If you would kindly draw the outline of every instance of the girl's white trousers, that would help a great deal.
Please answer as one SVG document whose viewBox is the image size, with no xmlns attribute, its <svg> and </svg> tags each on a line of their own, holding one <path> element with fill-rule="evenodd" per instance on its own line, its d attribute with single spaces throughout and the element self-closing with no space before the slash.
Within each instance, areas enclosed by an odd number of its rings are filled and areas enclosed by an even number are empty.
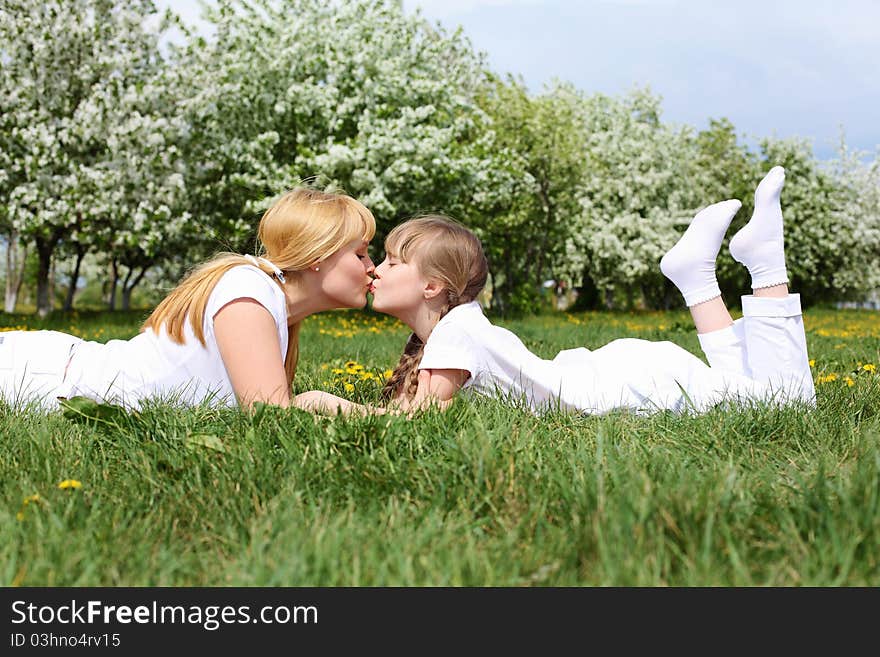
<svg viewBox="0 0 880 657">
<path fill-rule="evenodd" d="M 743 316 L 727 328 L 699 335 L 699 341 L 712 369 L 751 379 L 755 385 L 748 396 L 815 403 L 815 392 L 808 357 L 799 293 L 780 298 L 742 296 Z"/>
</svg>

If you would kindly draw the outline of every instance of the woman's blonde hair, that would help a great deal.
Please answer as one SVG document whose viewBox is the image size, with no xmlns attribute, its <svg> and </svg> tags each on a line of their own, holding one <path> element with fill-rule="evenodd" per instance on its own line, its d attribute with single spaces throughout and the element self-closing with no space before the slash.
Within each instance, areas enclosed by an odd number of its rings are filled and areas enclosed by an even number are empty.
<svg viewBox="0 0 880 657">
<path fill-rule="evenodd" d="M 259 255 L 284 272 L 287 285 L 296 285 L 299 272 L 327 258 L 352 241 L 359 240 L 370 241 L 375 233 L 375 220 L 370 210 L 356 200 L 343 194 L 329 193 L 301 186 L 282 195 L 262 216 L 258 227 Z M 195 268 L 154 310 L 142 326 L 142 332 L 149 328 L 158 333 L 163 325 L 172 341 L 181 344 L 185 342 L 185 323 L 189 322 L 196 338 L 205 346 L 203 322 L 209 296 L 224 273 L 236 266 L 256 263 L 242 254 L 220 253 L 213 258 Z M 299 321 L 289 327 L 288 347 L 284 363 L 288 384 L 293 384 L 298 358 L 298 341 L 300 325 Z M 275 280 L 272 269 L 256 259 L 257 266 Z"/>
<path fill-rule="evenodd" d="M 449 217 L 438 215 L 429 215 L 409 220 L 397 226 L 390 232 L 385 241 L 385 251 L 402 261 L 415 264 L 424 279 L 441 282 L 445 295 L 441 318 L 456 306 L 473 301 L 485 286 L 488 275 L 488 264 L 481 242 L 472 231 Z M 409 338 L 397 366 L 383 388 L 382 394 L 385 399 L 390 399 L 401 392 L 410 399 L 415 395 L 418 383 L 418 367 L 423 354 L 424 344 L 414 332 Z"/>
</svg>

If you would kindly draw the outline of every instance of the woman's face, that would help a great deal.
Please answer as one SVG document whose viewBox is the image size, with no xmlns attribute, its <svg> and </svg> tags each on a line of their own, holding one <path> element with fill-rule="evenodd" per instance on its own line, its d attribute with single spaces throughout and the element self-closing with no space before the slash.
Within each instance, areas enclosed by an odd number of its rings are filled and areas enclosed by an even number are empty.
<svg viewBox="0 0 880 657">
<path fill-rule="evenodd" d="M 374 277 L 371 289 L 373 297 L 372 305 L 373 309 L 386 314 L 403 319 L 421 306 L 425 302 L 424 294 L 426 283 L 414 261 L 404 262 L 393 253 L 389 251 L 381 264 L 375 268 Z"/>
<path fill-rule="evenodd" d="M 371 275 L 375 267 L 367 252 L 368 242 L 356 239 L 317 265 L 321 273 L 320 286 L 322 292 L 336 308 L 360 308 L 366 305 L 366 296 L 372 280 Z"/>
</svg>

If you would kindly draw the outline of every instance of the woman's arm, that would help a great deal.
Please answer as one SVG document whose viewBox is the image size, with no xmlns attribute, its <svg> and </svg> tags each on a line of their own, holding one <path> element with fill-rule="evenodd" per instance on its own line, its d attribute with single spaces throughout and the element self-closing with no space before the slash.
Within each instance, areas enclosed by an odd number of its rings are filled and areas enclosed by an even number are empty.
<svg viewBox="0 0 880 657">
<path fill-rule="evenodd" d="M 276 325 L 271 313 L 255 299 L 239 298 L 224 305 L 214 316 L 214 331 L 221 356 L 239 404 L 247 409 L 255 402 L 263 402 L 286 407 L 290 405 L 290 397 Z"/>
<path fill-rule="evenodd" d="M 359 404 L 320 390 L 311 390 L 295 396 L 292 403 L 295 407 L 315 413 L 334 415 L 341 413 L 345 415 L 357 414 L 361 415 L 395 413 L 397 412 L 382 407 Z"/>
<path fill-rule="evenodd" d="M 373 414 L 406 414 L 410 416 L 417 411 L 432 407 L 444 410 L 449 406 L 454 395 L 469 376 L 469 372 L 461 370 L 421 370 L 419 374 L 417 392 L 412 400 L 398 397 L 387 407 L 358 404 L 324 391 L 316 390 L 301 393 L 293 399 L 293 406 L 313 412 L 333 415 L 340 413 L 345 415 L 356 414 L 364 415 Z"/>
</svg>

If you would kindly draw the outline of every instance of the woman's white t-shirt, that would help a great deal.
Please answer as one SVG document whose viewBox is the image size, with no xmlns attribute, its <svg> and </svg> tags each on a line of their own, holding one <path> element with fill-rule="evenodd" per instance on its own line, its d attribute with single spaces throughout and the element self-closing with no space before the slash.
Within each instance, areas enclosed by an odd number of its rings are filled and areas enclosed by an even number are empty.
<svg viewBox="0 0 880 657">
<path fill-rule="evenodd" d="M 142 399 L 149 397 L 191 405 L 204 402 L 227 405 L 236 405 L 234 392 L 219 351 L 214 330 L 214 317 L 221 308 L 233 300 L 244 298 L 254 299 L 270 312 L 276 325 L 282 363 L 288 347 L 287 305 L 283 290 L 265 273 L 251 265 L 240 265 L 224 273 L 209 296 L 203 321 L 204 347 L 197 339 L 188 320 L 184 323 L 185 343 L 181 345 L 171 340 L 163 325 L 158 332 L 149 329 L 129 340 L 112 340 L 104 344 L 84 340 L 76 344 L 66 379 L 72 386 L 70 395 L 81 395 L 96 399 L 136 407 Z"/>
<path fill-rule="evenodd" d="M 661 409 L 682 410 L 690 407 L 703 410 L 730 394 L 740 392 L 747 394 L 755 391 L 755 382 L 748 378 L 714 370 L 697 357 L 672 342 L 656 342 L 637 339 L 617 339 L 594 351 L 578 348 L 561 351 L 553 360 L 545 360 L 530 352 L 518 337 L 508 330 L 494 325 L 485 317 L 477 301 L 452 308 L 435 326 L 425 345 L 419 369 L 462 369 L 471 375 L 462 388 L 515 402 L 523 401 L 535 412 L 557 408 L 601 414 L 620 407 L 647 414 Z"/>
</svg>

